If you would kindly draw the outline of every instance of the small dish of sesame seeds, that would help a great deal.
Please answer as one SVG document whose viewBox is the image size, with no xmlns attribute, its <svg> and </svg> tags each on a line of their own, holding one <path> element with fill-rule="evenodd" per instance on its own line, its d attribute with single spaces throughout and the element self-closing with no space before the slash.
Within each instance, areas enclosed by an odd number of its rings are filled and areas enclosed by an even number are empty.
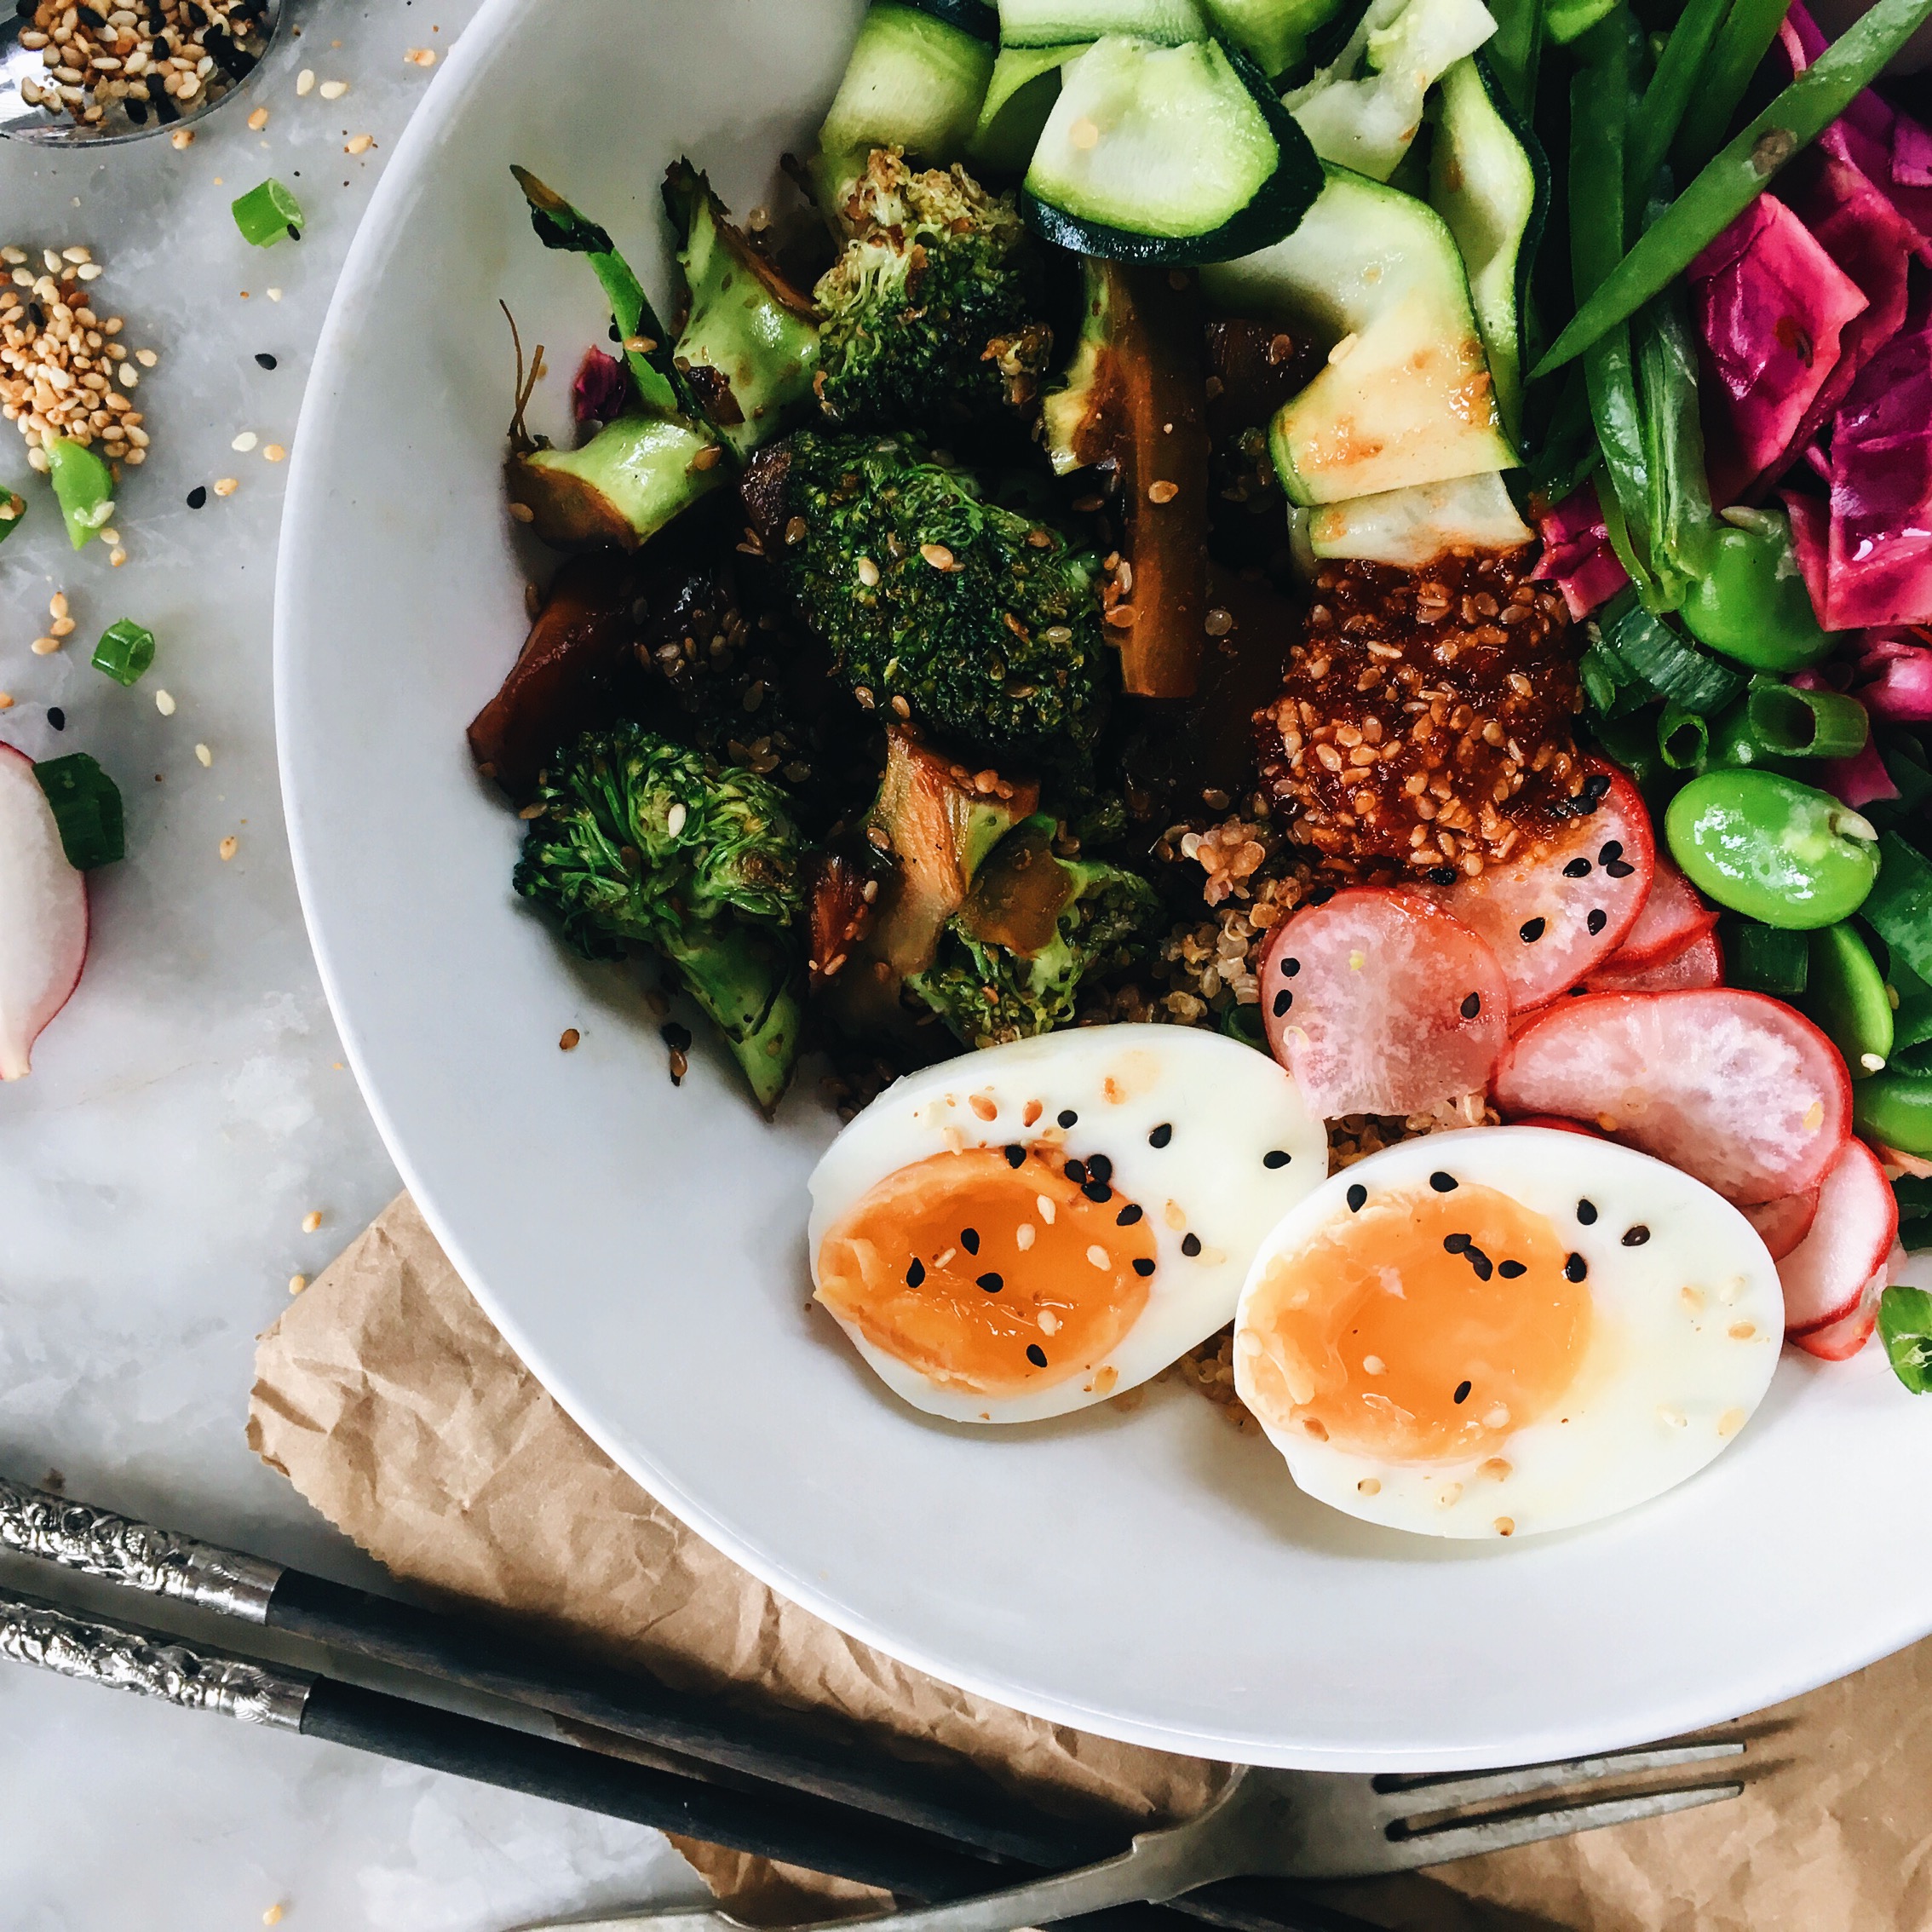
<svg viewBox="0 0 1932 1932">
<path fill-rule="evenodd" d="M 222 103 L 241 89 L 268 49 L 279 25 L 284 0 L 139 0 L 125 6 L 111 0 L 23 0 L 0 16 L 0 135 L 44 143 L 124 141 L 182 127 Z"/>
</svg>

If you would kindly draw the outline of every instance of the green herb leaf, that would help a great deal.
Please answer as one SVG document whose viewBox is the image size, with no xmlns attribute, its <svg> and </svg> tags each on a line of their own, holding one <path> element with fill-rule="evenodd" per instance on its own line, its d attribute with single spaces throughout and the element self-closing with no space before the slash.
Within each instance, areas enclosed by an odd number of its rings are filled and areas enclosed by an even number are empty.
<svg viewBox="0 0 1932 1932">
<path fill-rule="evenodd" d="M 111 625 L 102 635 L 93 654 L 92 665 L 126 687 L 134 685 L 152 666 L 156 653 L 156 640 L 152 633 L 131 619 L 124 618 Z"/>
<path fill-rule="evenodd" d="M 1878 1331 L 1893 1369 L 1905 1387 L 1915 1394 L 1932 1391 L 1932 1292 L 1897 1283 L 1883 1290 L 1879 1304 Z"/>
<path fill-rule="evenodd" d="M 83 871 L 120 860 L 124 855 L 124 824 L 122 799 L 117 785 L 89 754 L 77 753 L 35 764 L 34 772 L 52 808 L 68 863 Z"/>
</svg>

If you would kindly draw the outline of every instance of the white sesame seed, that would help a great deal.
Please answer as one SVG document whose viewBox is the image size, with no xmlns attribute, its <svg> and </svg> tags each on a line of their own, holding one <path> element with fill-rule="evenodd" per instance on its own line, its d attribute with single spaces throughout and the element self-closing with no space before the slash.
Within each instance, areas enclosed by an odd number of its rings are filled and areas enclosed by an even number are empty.
<svg viewBox="0 0 1932 1932">
<path fill-rule="evenodd" d="M 210 747 L 203 743 L 198 743 L 193 749 L 198 762 L 205 768 L 212 766 L 212 756 Z"/>
<path fill-rule="evenodd" d="M 348 90 L 348 83 L 339 80 L 331 80 L 321 83 L 319 91 L 324 101 L 333 101 L 342 98 Z"/>
<path fill-rule="evenodd" d="M 353 156 L 359 155 L 366 152 L 373 144 L 373 136 L 366 133 L 361 133 L 354 136 L 345 144 L 344 152 Z"/>
<path fill-rule="evenodd" d="M 233 494 L 239 486 L 238 480 L 232 477 L 218 479 L 212 486 L 216 497 L 225 498 Z"/>
<path fill-rule="evenodd" d="M 1021 1222 L 1015 1230 L 1015 1239 L 1016 1246 L 1022 1253 L 1031 1249 L 1037 1238 L 1037 1230 L 1031 1222 Z"/>
<path fill-rule="evenodd" d="M 667 836 L 675 838 L 681 835 L 687 819 L 687 808 L 681 801 L 674 802 L 667 812 L 665 823 Z"/>
<path fill-rule="evenodd" d="M 265 446 L 262 452 L 265 460 L 272 464 L 282 463 L 285 458 L 287 452 L 285 447 L 279 444 L 271 443 Z"/>
<path fill-rule="evenodd" d="M 1110 1258 L 1107 1250 L 1096 1243 L 1089 1246 L 1086 1251 L 1086 1257 L 1091 1265 L 1103 1270 L 1110 1267 Z"/>
<path fill-rule="evenodd" d="M 235 835 L 228 835 L 222 839 L 218 848 L 220 859 L 225 863 L 232 860 L 239 848 L 239 842 Z"/>
<path fill-rule="evenodd" d="M 272 302 L 278 302 L 282 299 L 283 290 L 279 287 L 270 287 L 265 290 L 267 298 Z"/>
<path fill-rule="evenodd" d="M 313 68 L 304 68 L 298 74 L 296 85 L 296 92 L 299 97 L 305 97 L 315 88 L 316 77 Z"/>
<path fill-rule="evenodd" d="M 251 451 L 257 446 L 258 440 L 257 434 L 250 430 L 245 430 L 233 438 L 230 447 L 236 451 L 244 453 Z"/>
<path fill-rule="evenodd" d="M 312 1210 L 305 1216 L 302 1223 L 302 1232 L 311 1233 L 319 1231 L 322 1224 L 323 1216 L 319 1210 Z"/>
<path fill-rule="evenodd" d="M 33 640 L 30 647 L 33 654 L 43 656 L 49 655 L 60 649 L 59 641 L 49 635 L 42 635 Z"/>
<path fill-rule="evenodd" d="M 1362 1366 L 1364 1373 L 1372 1377 L 1380 1376 L 1387 1372 L 1386 1364 L 1379 1356 L 1370 1354 L 1363 1358 Z"/>
<path fill-rule="evenodd" d="M 308 1286 L 308 1276 L 298 1273 L 289 1277 L 288 1291 L 290 1296 L 299 1295 Z M 264 1923 L 279 1923 L 279 1914 L 278 1910 L 276 1919 L 271 1920 L 264 1914 Z"/>
<path fill-rule="evenodd" d="M 1036 1196 L 1036 1205 L 1044 1223 L 1049 1226 L 1054 1225 L 1055 1218 L 1055 1204 L 1048 1197 L 1043 1194 Z"/>
<path fill-rule="evenodd" d="M 172 716 L 176 710 L 176 700 L 165 688 L 158 688 L 154 694 L 154 701 L 157 710 L 164 716 Z"/>
</svg>

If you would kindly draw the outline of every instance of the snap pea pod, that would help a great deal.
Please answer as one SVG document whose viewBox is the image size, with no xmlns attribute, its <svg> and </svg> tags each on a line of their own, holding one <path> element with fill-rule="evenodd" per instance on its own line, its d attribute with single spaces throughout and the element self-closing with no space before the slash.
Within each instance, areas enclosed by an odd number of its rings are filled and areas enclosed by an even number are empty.
<svg viewBox="0 0 1932 1932">
<path fill-rule="evenodd" d="M 1488 9 L 1497 23 L 1496 32 L 1483 49 L 1512 103 L 1527 120 L 1533 118 L 1537 79 L 1544 30 L 1544 9 L 1540 0 L 1492 0 Z"/>
<path fill-rule="evenodd" d="M 1702 569 L 1688 590 L 1681 609 L 1685 627 L 1703 643 L 1756 669 L 1785 672 L 1815 664 L 1831 655 L 1837 640 L 1820 627 L 1795 553 L 1788 516 L 1780 509 L 1734 507 L 1722 511 L 1722 523 L 1711 533 Z"/>
<path fill-rule="evenodd" d="M 1613 11 L 1619 0 L 1550 0 L 1544 14 L 1544 26 L 1549 38 L 1559 44 L 1567 44 L 1578 39 Z"/>
<path fill-rule="evenodd" d="M 1855 1081 L 1881 1072 L 1893 1052 L 1894 1017 L 1883 976 L 1868 947 L 1852 924 L 1842 923 L 1811 932 L 1807 986 L 1798 1005 L 1834 1043 Z"/>
<path fill-rule="evenodd" d="M 1897 955 L 1891 952 L 1886 969 L 1888 1004 L 1894 1005 L 1895 1054 L 1912 1050 L 1932 1043 L 1932 988 Z"/>
<path fill-rule="evenodd" d="M 1789 10 L 1790 0 L 1734 0 L 1698 81 L 1699 114 L 1686 119 L 1672 147 L 1672 158 L 1681 179 L 1688 180 L 1705 166 L 1715 154 Z"/>
<path fill-rule="evenodd" d="M 1885 944 L 1895 962 L 1900 959 L 1922 980 L 1932 981 L 1932 865 L 1897 831 L 1887 831 L 1879 841 L 1879 877 L 1864 911 L 1866 920 Z"/>
<path fill-rule="evenodd" d="M 1920 1158 L 1932 1158 L 1932 1076 L 1888 1072 L 1854 1084 L 1854 1117 L 1855 1128 L 1861 1135 Z"/>
<path fill-rule="evenodd" d="M 1659 608 L 1679 608 L 1704 572 L 1720 527 L 1712 514 L 1699 408 L 1696 352 L 1681 291 L 1673 289 L 1645 307 L 1631 324 L 1640 387 L 1647 486 L 1647 553 L 1657 590 L 1647 601 Z"/>
<path fill-rule="evenodd" d="M 1837 923 L 1858 910 L 1870 894 L 1879 868 L 1877 834 L 1868 822 L 1831 796 L 1768 771 L 1711 770 L 1685 785 L 1666 808 L 1665 831 L 1671 854 L 1693 883 L 1722 906 L 1770 926 L 1805 931 Z"/>
<path fill-rule="evenodd" d="M 1682 191 L 1663 217 L 1631 248 L 1579 309 L 1534 370 L 1532 379 L 1549 374 L 1598 342 L 1682 273 L 1696 255 L 1747 207 L 1792 157 L 1817 137 L 1932 14 L 1932 0 L 1877 0 L 1877 3 L 1720 152 Z"/>
<path fill-rule="evenodd" d="M 1755 991 L 1788 999 L 1804 993 L 1808 986 L 1810 956 L 1808 934 L 1728 915 L 1721 921 L 1719 929 L 1727 983 L 1745 991 Z"/>
<path fill-rule="evenodd" d="M 1932 1392 L 1932 1293 L 1900 1282 L 1887 1286 L 1881 1294 L 1877 1320 L 1880 1339 L 1899 1381 L 1912 1394 Z"/>
<path fill-rule="evenodd" d="M 1724 21 L 1732 0 L 1689 0 L 1670 33 L 1631 121 L 1628 139 L 1625 190 L 1628 198 L 1640 205 L 1650 194 L 1657 175 L 1682 125 L 1710 50 Z"/>
</svg>

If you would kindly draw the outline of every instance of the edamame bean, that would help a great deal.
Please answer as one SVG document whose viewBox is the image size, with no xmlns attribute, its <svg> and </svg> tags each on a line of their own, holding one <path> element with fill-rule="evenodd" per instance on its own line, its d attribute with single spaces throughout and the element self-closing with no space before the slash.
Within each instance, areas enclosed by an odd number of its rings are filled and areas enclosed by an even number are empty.
<svg viewBox="0 0 1932 1932">
<path fill-rule="evenodd" d="M 1862 1136 L 1918 1158 L 1932 1158 L 1932 1076 L 1888 1072 L 1854 1085 L 1854 1111 L 1856 1130 Z"/>
<path fill-rule="evenodd" d="M 1673 857 L 1694 884 L 1721 905 L 1770 926 L 1806 930 L 1835 924 L 1856 911 L 1872 888 L 1878 871 L 1877 832 L 1866 820 L 1829 795 L 1768 770 L 1726 768 L 1709 771 L 1681 788 L 1665 816 L 1666 838 Z"/>
<path fill-rule="evenodd" d="M 1728 526 L 1716 533 L 1705 573 L 1690 586 L 1681 614 L 1686 628 L 1702 642 L 1753 668 L 1782 673 L 1814 664 L 1831 654 L 1836 640 L 1820 628 L 1795 557 L 1788 519 L 1783 511 L 1736 509 L 1722 513 Z"/>
<path fill-rule="evenodd" d="M 1894 1014 L 1883 975 L 1862 938 L 1851 925 L 1841 923 L 1811 932 L 1806 989 L 1797 1003 L 1824 1031 L 1838 1049 L 1855 1081 L 1882 1072 L 1894 1049 Z"/>
</svg>

